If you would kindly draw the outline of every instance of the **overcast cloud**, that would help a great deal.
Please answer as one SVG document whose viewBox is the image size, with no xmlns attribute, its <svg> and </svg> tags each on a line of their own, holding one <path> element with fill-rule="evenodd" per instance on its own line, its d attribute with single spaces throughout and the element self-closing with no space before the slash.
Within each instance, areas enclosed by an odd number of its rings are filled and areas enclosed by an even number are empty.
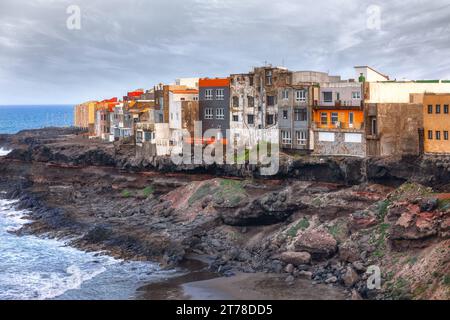
<svg viewBox="0 0 450 320">
<path fill-rule="evenodd" d="M 265 61 L 277 65 L 283 64 L 293 70 L 308 70 L 327 71 L 347 77 L 354 77 L 353 65 L 370 65 L 394 78 L 427 79 L 450 78 L 450 5 L 448 0 L 392 0 L 388 1 L 334 0 L 136 0 L 0 0 L 0 104 L 73 103 L 122 95 L 129 89 L 151 87 L 158 82 L 171 82 L 178 77 L 205 76 L 224 76 L 231 73 L 246 72 Z M 81 30 L 70 30 L 66 27 L 67 7 L 74 4 L 81 8 Z M 381 9 L 381 30 L 367 28 L 367 7 L 377 4 Z"/>
</svg>

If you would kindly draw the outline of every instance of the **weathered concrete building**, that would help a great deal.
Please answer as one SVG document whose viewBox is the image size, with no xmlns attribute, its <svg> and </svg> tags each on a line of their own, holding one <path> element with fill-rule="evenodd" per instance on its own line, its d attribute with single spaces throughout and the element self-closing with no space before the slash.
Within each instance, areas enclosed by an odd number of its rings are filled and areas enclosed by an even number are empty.
<svg viewBox="0 0 450 320">
<path fill-rule="evenodd" d="M 218 140 L 225 139 L 227 134 L 227 130 L 230 129 L 230 78 L 216 78 L 212 79 L 208 78 L 203 78 L 199 80 L 199 93 L 200 115 L 200 121 L 202 121 L 202 134 L 209 130 L 214 130 L 217 132 L 212 136 Z"/>
<path fill-rule="evenodd" d="M 362 84 L 353 80 L 327 83 L 320 83 L 319 95 L 314 103 L 313 110 L 313 125 L 314 153 L 322 155 L 332 155 L 355 156 L 365 157 L 366 153 L 366 149 L 364 125 L 364 116 L 362 98 Z"/>
<path fill-rule="evenodd" d="M 367 156 L 379 156 L 420 154 L 423 134 L 419 131 L 423 126 L 423 101 L 416 101 L 412 98 L 414 94 L 437 93 L 446 93 L 450 92 L 450 82 L 446 81 L 423 81 L 394 81 L 372 82 L 365 82 L 364 86 Z"/>
</svg>

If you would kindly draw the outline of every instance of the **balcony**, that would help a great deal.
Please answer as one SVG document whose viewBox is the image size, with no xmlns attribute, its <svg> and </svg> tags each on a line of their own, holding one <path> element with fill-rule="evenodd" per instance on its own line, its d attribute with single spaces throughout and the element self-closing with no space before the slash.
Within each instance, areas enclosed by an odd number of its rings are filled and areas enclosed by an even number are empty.
<svg viewBox="0 0 450 320">
<path fill-rule="evenodd" d="M 359 131 L 364 129 L 364 123 L 362 122 L 355 122 L 351 124 L 347 122 L 343 122 L 329 123 L 314 122 L 313 124 L 313 128 L 316 129 L 338 130 L 355 131 Z"/>
<path fill-rule="evenodd" d="M 137 122 L 136 125 L 136 130 L 154 131 L 155 130 L 155 126 L 154 123 L 146 122 Z"/>
</svg>

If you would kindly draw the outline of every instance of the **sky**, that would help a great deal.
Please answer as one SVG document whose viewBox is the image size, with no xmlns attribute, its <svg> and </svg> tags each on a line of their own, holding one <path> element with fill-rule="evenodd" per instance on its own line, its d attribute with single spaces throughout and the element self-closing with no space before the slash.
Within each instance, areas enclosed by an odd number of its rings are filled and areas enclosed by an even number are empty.
<svg viewBox="0 0 450 320">
<path fill-rule="evenodd" d="M 0 0 L 0 104 L 71 104 L 125 95 L 127 91 L 138 88 L 148 89 L 159 83 L 171 83 L 179 77 L 214 77 L 251 71 L 252 67 L 269 63 L 276 66 L 282 65 L 294 71 L 311 70 L 328 72 L 348 78 L 356 78 L 353 67 L 357 65 L 368 65 L 395 79 L 450 79 L 450 4 L 448 0 L 395 0 L 383 1 L 349 0 L 138 0 Z M 75 11 L 66 11 L 75 5 L 80 11 L 79 19 Z"/>
</svg>

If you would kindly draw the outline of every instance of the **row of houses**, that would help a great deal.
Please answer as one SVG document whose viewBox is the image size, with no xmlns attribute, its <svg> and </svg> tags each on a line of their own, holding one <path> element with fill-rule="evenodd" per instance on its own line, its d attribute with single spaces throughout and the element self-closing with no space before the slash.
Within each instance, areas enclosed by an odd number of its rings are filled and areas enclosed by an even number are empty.
<svg viewBox="0 0 450 320">
<path fill-rule="evenodd" d="M 172 84 L 159 84 L 148 90 L 141 89 L 129 92 L 122 99 L 114 98 L 101 101 L 91 101 L 75 106 L 75 126 L 87 129 L 90 137 L 111 141 L 126 139 L 135 144 L 140 151 L 149 155 L 167 155 L 183 145 L 182 129 L 199 139 L 192 138 L 191 143 L 206 143 L 212 140 L 226 143 L 236 139 L 250 145 L 257 143 L 262 131 L 279 132 L 279 144 L 282 149 L 327 156 L 355 156 L 359 157 L 401 155 L 414 155 L 424 153 L 450 153 L 450 143 L 448 135 L 450 128 L 450 81 L 442 80 L 392 80 L 387 76 L 368 66 L 355 66 L 355 79 L 346 79 L 323 72 L 307 71 L 291 71 L 286 68 L 268 65 L 254 68 L 251 72 L 231 75 L 223 78 L 179 78 Z"/>
</svg>

